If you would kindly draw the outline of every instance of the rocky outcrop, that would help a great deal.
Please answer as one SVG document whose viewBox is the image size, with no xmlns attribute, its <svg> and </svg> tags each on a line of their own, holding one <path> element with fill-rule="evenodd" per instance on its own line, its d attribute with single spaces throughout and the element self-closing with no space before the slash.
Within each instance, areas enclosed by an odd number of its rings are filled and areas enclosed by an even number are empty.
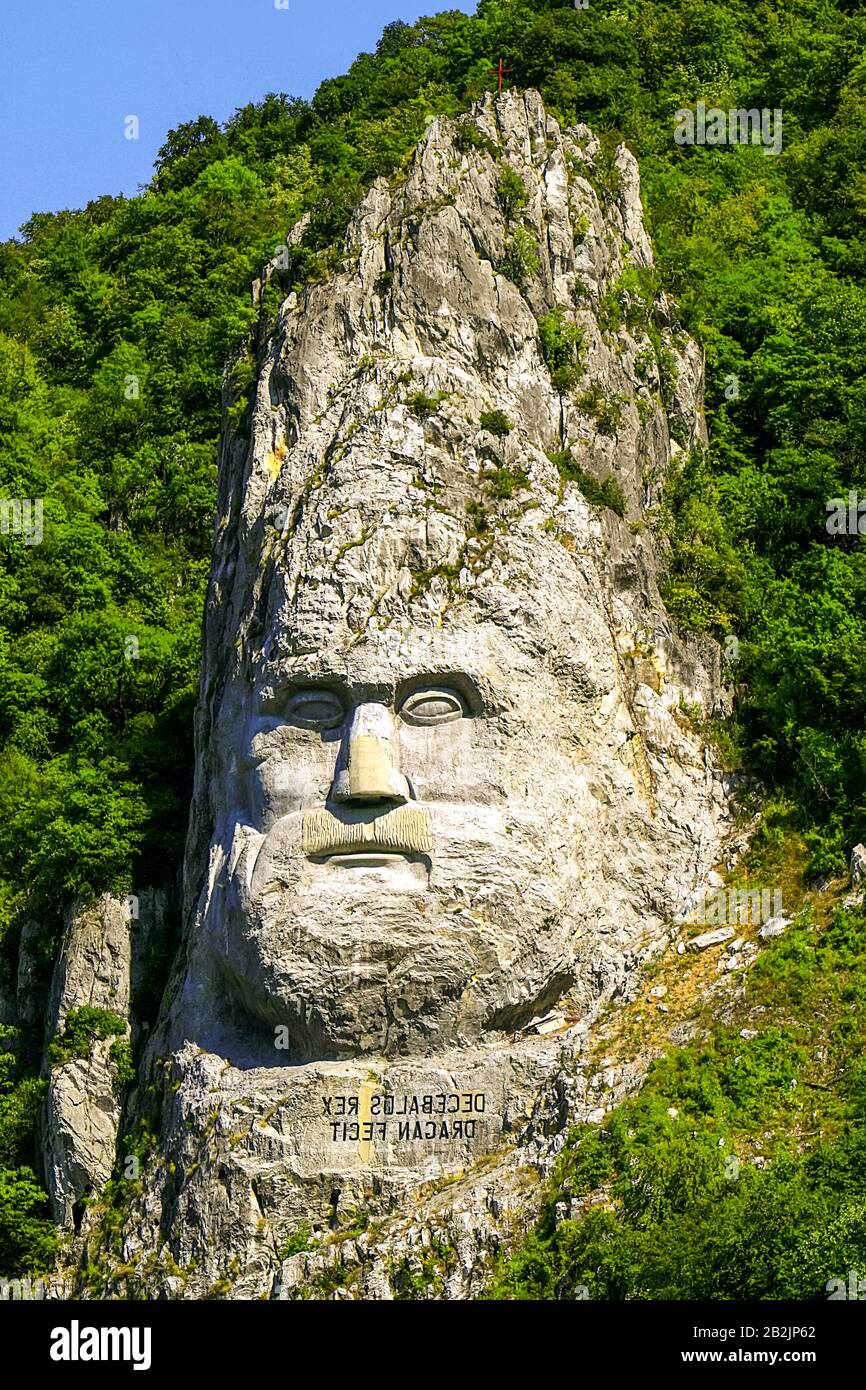
<svg viewBox="0 0 866 1390">
<path fill-rule="evenodd" d="M 130 1004 L 130 901 L 105 895 L 92 907 L 74 906 L 66 923 L 49 999 L 46 1041 L 56 1045 L 83 1009 L 98 1010 L 111 1030 L 90 1040 L 87 1054 L 58 1061 L 48 1045 L 44 1064 L 49 1078 L 44 1125 L 44 1149 L 47 1180 L 54 1218 L 63 1227 L 80 1227 L 86 1199 L 99 1193 L 113 1171 L 121 1110 L 117 1082 L 118 1067 L 111 1053 L 117 1041 L 127 1039 Z"/>
<path fill-rule="evenodd" d="M 136 1290 L 182 1296 L 284 1297 L 336 1289 L 313 1245 L 373 1222 L 391 1235 L 355 1241 L 361 1271 L 343 1292 L 387 1298 L 425 1269 L 424 1245 L 451 1229 L 460 1266 L 431 1274 L 451 1298 L 477 1294 L 489 1252 L 531 1211 L 533 1189 L 555 1155 L 563 1125 L 587 1120 L 598 1107 L 581 1061 L 591 1023 L 606 1001 L 631 997 L 643 962 L 666 944 L 678 906 L 706 884 L 730 827 L 727 783 L 683 708 L 724 709 L 716 646 L 683 641 L 658 594 L 664 543 L 654 530 L 666 477 L 681 451 L 704 443 L 701 354 L 654 283 L 635 160 L 624 147 L 608 153 L 585 126 L 563 133 L 533 92 L 486 98 L 466 119 L 434 121 L 398 184 L 376 181 L 352 217 L 339 260 L 321 282 L 289 295 L 262 350 L 248 441 L 226 431 L 197 727 L 196 779 L 185 870 L 186 934 L 158 1034 L 149 1045 L 138 1103 L 159 1094 L 157 1154 L 129 1196 L 122 1255 Z M 394 1215 L 418 1211 L 424 1218 L 400 1234 Z"/>
<path fill-rule="evenodd" d="M 87 1229 L 87 1201 L 100 1195 L 115 1167 L 124 1089 L 129 1077 L 133 1044 L 139 1046 L 147 1039 L 153 995 L 166 973 L 160 965 L 167 946 L 171 914 L 170 894 L 164 888 L 144 887 L 138 894 L 120 898 L 105 894 L 93 905 L 74 904 L 67 918 L 53 974 L 44 1023 L 43 1072 L 49 1080 L 42 1129 L 46 1177 L 55 1221 L 68 1230 Z"/>
</svg>

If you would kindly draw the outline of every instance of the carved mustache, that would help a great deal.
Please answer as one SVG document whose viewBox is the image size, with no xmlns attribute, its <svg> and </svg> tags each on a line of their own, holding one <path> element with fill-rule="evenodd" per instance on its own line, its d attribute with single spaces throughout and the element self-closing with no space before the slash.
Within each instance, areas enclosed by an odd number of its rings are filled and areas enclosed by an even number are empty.
<svg viewBox="0 0 866 1390">
<path fill-rule="evenodd" d="M 302 846 L 305 855 L 320 857 L 333 854 L 350 853 L 373 849 L 396 853 L 429 853 L 433 847 L 429 812 L 421 808 L 403 805 L 383 814 L 370 811 L 345 812 L 346 820 L 327 809 L 304 814 L 302 826 Z"/>
</svg>

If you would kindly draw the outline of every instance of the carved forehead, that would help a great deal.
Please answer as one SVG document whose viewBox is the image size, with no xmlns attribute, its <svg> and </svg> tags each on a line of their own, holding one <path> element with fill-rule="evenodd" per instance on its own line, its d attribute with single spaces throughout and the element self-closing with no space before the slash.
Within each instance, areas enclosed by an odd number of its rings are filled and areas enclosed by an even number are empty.
<svg viewBox="0 0 866 1390">
<path fill-rule="evenodd" d="M 348 648 L 325 642 L 316 652 L 263 662 L 254 677 L 255 696 L 260 705 L 267 706 L 287 690 L 308 684 L 345 688 L 359 697 L 388 700 L 424 681 L 453 685 L 466 694 L 470 705 L 500 706 L 508 685 L 520 669 L 528 674 L 532 663 L 511 647 L 505 635 L 489 624 L 469 625 L 458 630 L 431 630 L 404 625 L 383 631 L 371 630 Z"/>
<path fill-rule="evenodd" d="M 542 509 L 527 508 L 522 514 L 475 532 L 464 519 L 439 510 L 422 516 L 335 517 L 325 538 L 305 532 L 275 555 L 267 583 L 264 652 L 286 658 L 321 649 L 351 648 L 393 627 L 399 634 L 425 634 L 446 627 L 470 628 L 489 620 L 509 632 L 524 620 L 540 632 L 583 609 L 597 613 L 597 575 L 588 553 L 577 553 L 577 543 L 555 525 Z"/>
<path fill-rule="evenodd" d="M 560 575 L 540 554 L 536 565 L 516 564 L 506 573 L 471 574 L 451 584 L 437 577 L 426 592 L 416 592 L 407 602 L 395 595 L 391 604 L 381 603 L 369 614 L 356 593 L 348 595 L 331 589 L 324 603 L 321 584 L 299 589 L 292 602 L 279 609 L 249 673 L 260 690 L 282 681 L 339 679 L 353 685 L 380 684 L 392 686 L 416 674 L 464 672 L 481 685 L 522 674 L 536 673 L 562 647 L 578 650 L 589 640 L 597 647 L 602 631 L 597 611 L 589 605 L 586 581 L 579 581 L 569 556 Z"/>
</svg>

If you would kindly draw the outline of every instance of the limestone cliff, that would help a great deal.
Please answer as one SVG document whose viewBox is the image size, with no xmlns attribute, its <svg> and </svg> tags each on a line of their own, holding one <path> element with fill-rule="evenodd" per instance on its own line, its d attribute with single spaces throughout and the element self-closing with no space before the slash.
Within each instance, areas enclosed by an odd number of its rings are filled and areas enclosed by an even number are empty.
<svg viewBox="0 0 866 1390">
<path fill-rule="evenodd" d="M 142 980 L 142 957 L 155 937 L 163 933 L 168 900 L 164 891 L 149 889 L 137 896 L 120 899 L 105 893 L 91 907 L 75 902 L 67 915 L 44 1012 L 42 1069 L 48 1085 L 41 1127 L 45 1173 L 54 1219 L 65 1231 L 87 1229 L 92 1217 L 87 1201 L 100 1193 L 114 1171 L 126 1073 L 131 1039 L 137 1040 L 141 1029 L 133 1011 L 133 995 Z"/>
<path fill-rule="evenodd" d="M 726 782 L 681 708 L 721 706 L 718 650 L 682 641 L 658 597 L 659 543 L 654 533 L 664 480 L 678 452 L 704 443 L 701 354 L 653 283 L 635 159 L 622 147 L 610 156 L 585 126 L 562 132 L 533 91 L 488 98 L 461 121 L 435 120 L 399 181 L 377 181 L 356 211 L 326 278 L 287 298 L 261 352 L 249 440 L 225 430 L 197 730 L 196 781 L 185 872 L 186 938 L 133 1110 L 149 1116 L 159 1139 L 124 1211 L 120 1288 L 180 1296 L 289 1297 L 302 1285 L 325 1290 L 338 1245 L 357 1296 L 388 1297 L 411 1252 L 448 1239 L 460 1253 L 454 1273 L 429 1291 L 448 1298 L 478 1293 L 489 1253 L 532 1208 L 532 1186 L 551 1159 L 564 1123 L 581 1122 L 596 1106 L 580 1058 L 599 1005 L 633 992 L 641 961 L 665 945 L 677 908 L 707 882 L 729 827 Z"/>
</svg>

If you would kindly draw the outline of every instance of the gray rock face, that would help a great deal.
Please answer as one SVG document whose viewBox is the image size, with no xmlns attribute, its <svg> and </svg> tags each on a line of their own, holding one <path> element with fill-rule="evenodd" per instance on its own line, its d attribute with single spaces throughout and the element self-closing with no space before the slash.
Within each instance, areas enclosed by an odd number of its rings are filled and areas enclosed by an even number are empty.
<svg viewBox="0 0 866 1390">
<path fill-rule="evenodd" d="M 116 898 L 106 894 L 91 908 L 74 905 L 69 915 L 55 969 L 48 1004 L 48 1034 L 62 1027 L 69 1012 L 87 1005 L 127 1016 L 130 1004 L 131 915 L 127 899 Z"/>
<path fill-rule="evenodd" d="M 791 920 L 780 915 L 771 919 L 760 928 L 758 935 L 763 940 L 773 938 L 782 935 L 791 924 Z"/>
<path fill-rule="evenodd" d="M 634 991 L 640 961 L 663 944 L 674 907 L 708 879 L 729 826 L 726 783 L 679 708 L 722 704 L 716 647 L 683 643 L 660 602 L 651 522 L 672 457 L 703 439 L 701 351 L 669 326 L 673 308 L 662 299 L 641 308 L 633 272 L 651 267 L 635 161 L 623 147 L 615 158 L 617 193 L 603 193 L 600 145 L 584 126 L 563 134 L 533 92 L 485 99 L 469 118 L 490 146 L 458 140 L 459 122 L 434 121 L 398 187 L 377 181 L 355 212 L 333 277 L 287 299 L 261 362 L 249 443 L 225 436 L 198 723 L 196 785 L 186 866 L 188 923 L 183 961 L 151 1062 L 167 1058 L 161 1158 L 132 1207 L 123 1258 L 132 1264 L 165 1248 L 168 1292 L 200 1297 L 221 1280 L 239 1297 L 273 1294 L 286 1273 L 279 1253 L 300 1222 L 333 1229 L 347 1210 L 384 1214 L 420 1188 L 524 1139 L 538 1096 L 580 1047 L 576 1018 L 590 1018 L 602 1000 Z M 574 480 L 613 478 L 624 497 L 624 516 L 589 504 Z M 569 324 L 580 339 L 576 379 L 562 395 L 550 376 L 570 356 Z M 509 165 L 524 183 L 526 204 L 507 217 L 501 172 Z M 374 1261 L 367 1296 L 390 1297 L 382 1260 Z M 535 246 L 515 272 L 515 247 Z"/>
<path fill-rule="evenodd" d="M 53 1067 L 46 1053 L 46 1068 L 49 1080 L 44 1123 L 45 1167 L 54 1220 L 66 1227 L 80 1223 L 85 1199 L 101 1190 L 113 1170 L 121 1111 L 115 1080 L 118 1071 L 110 1056 L 112 1044 L 128 1032 L 95 1039 L 89 1057 L 76 1057 Z M 128 1019 L 130 1007 L 130 914 L 127 901 L 104 895 L 93 908 L 74 907 L 67 922 L 51 988 L 46 1035 L 47 1042 L 62 1032 L 70 1013 L 88 1006 Z"/>
<path fill-rule="evenodd" d="M 136 896 L 121 898 L 103 895 L 93 907 L 74 906 L 68 916 L 44 1012 L 43 1071 L 49 1082 L 42 1125 L 42 1146 L 46 1177 L 54 1219 L 65 1228 L 86 1229 L 91 1223 L 85 1208 L 86 1198 L 98 1196 L 114 1170 L 122 1110 L 118 1068 L 111 1055 L 115 1042 L 141 1041 L 143 1032 L 133 1013 L 133 993 L 147 987 L 153 967 L 152 954 L 161 949 L 170 907 L 167 891 L 147 886 Z M 69 1016 L 86 1007 L 107 1012 L 123 1022 L 123 1029 L 95 1039 L 86 1057 L 72 1057 L 58 1066 L 50 1054 L 50 1043 L 63 1035 Z"/>
<path fill-rule="evenodd" d="M 698 952 L 722 944 L 733 939 L 735 935 L 734 928 L 725 926 L 699 935 L 689 940 L 686 944 L 687 951 Z"/>
</svg>

